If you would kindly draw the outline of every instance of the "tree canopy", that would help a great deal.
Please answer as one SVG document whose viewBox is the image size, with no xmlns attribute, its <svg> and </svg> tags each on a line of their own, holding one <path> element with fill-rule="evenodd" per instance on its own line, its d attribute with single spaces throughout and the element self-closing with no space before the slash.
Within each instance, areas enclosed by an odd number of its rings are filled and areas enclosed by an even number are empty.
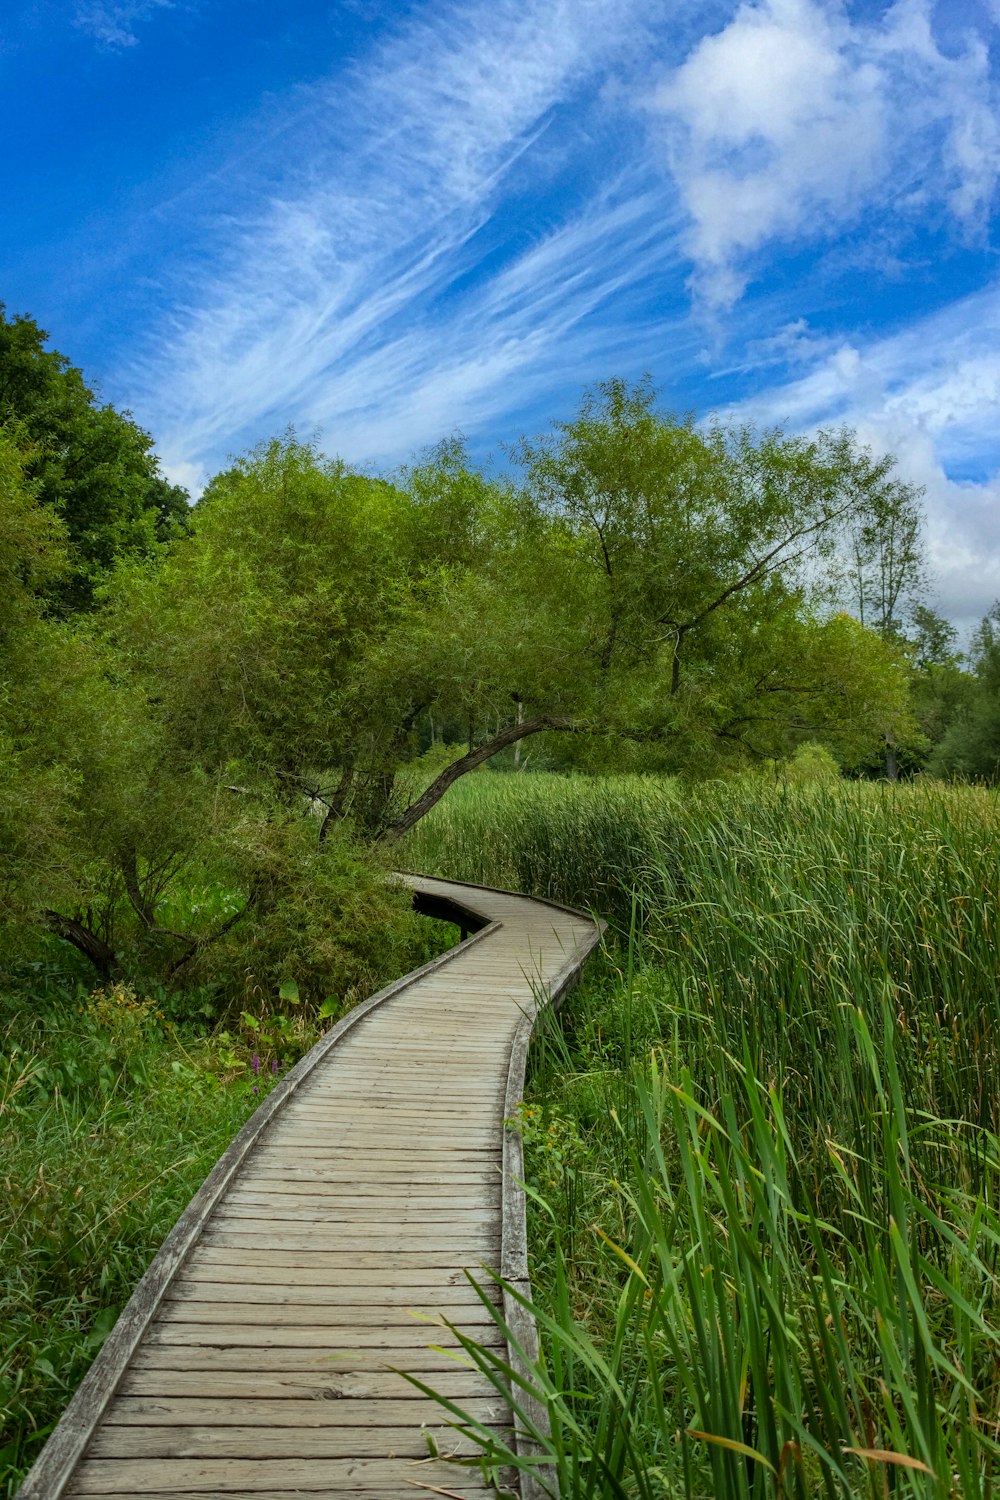
<svg viewBox="0 0 1000 1500">
<path fill-rule="evenodd" d="M 0 812 L 9 824 L 8 911 L 66 938 L 104 974 L 125 963 L 162 981 L 275 987 L 292 973 L 312 996 L 347 987 L 360 958 L 331 943 L 324 913 L 351 908 L 371 921 L 393 901 L 380 874 L 391 846 L 463 775 L 528 738 L 565 764 L 707 773 L 787 755 L 816 738 L 850 758 L 911 731 L 906 660 L 897 643 L 836 608 L 846 537 L 897 520 L 913 494 L 845 432 L 801 438 L 718 423 L 705 427 L 658 412 L 651 387 L 611 381 L 587 395 L 577 416 L 542 439 L 520 442 L 504 475 L 477 471 L 456 439 L 388 478 L 356 472 L 290 436 L 264 444 L 216 477 L 184 525 L 173 524 L 180 499 L 140 465 L 107 549 L 82 556 L 84 500 L 70 502 L 54 439 L 42 457 L 13 423 L 1 432 L 0 467 L 10 500 L 0 541 L 0 564 L 14 579 L 0 608 L 7 664 L 19 685 L 0 703 L 0 729 L 10 750 Z M 44 376 L 75 390 L 77 372 L 43 354 Z M 100 607 L 60 621 L 51 601 L 96 602 Z M 194 889 L 225 891 L 225 899 L 192 900 Z"/>
<path fill-rule="evenodd" d="M 895 649 L 829 606 L 825 573 L 847 526 L 903 493 L 888 468 L 838 433 L 809 440 L 718 426 L 706 430 L 658 414 L 650 389 L 612 382 L 587 398 L 580 415 L 549 440 L 519 445 L 518 474 L 494 479 L 474 471 L 454 441 L 390 481 L 359 475 L 292 439 L 267 444 L 217 479 L 199 510 L 195 532 L 158 570 L 132 570 L 112 616 L 119 644 L 145 660 L 166 729 L 204 774 L 267 779 L 290 795 L 310 792 L 334 818 L 347 817 L 368 837 L 397 837 L 434 799 L 405 803 L 405 772 L 428 722 L 459 726 L 468 750 L 443 771 L 439 790 L 500 750 L 533 734 L 573 734 L 609 764 L 623 745 L 650 765 L 679 769 L 778 755 L 821 731 L 848 744 L 875 740 L 906 713 L 904 675 Z"/>
<path fill-rule="evenodd" d="M 36 499 L 62 517 L 68 560 L 57 585 L 49 584 L 49 605 L 67 613 L 92 607 L 95 587 L 120 556 L 149 555 L 156 543 L 186 523 L 187 493 L 160 476 L 150 437 L 127 415 L 99 402 L 81 373 L 59 352 L 45 348 L 47 335 L 29 316 L 8 317 L 0 302 L 0 424 L 7 428 L 24 455 L 26 476 L 34 482 Z"/>
</svg>

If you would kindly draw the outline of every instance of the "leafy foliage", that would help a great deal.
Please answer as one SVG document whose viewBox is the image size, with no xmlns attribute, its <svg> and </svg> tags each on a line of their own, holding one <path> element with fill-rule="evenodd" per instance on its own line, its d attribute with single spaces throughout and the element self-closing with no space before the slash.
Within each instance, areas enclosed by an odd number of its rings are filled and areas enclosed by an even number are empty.
<svg viewBox="0 0 1000 1500">
<path fill-rule="evenodd" d="M 200 1181 L 258 1102 L 270 1073 L 256 1080 L 246 1056 L 225 1067 L 221 1047 L 172 1026 L 158 1003 L 119 985 L 88 994 L 38 966 L 21 974 L 23 989 L 0 996 L 0 1128 L 4 1145 L 0 1231 L 4 1268 L 0 1313 L 6 1335 L 0 1358 L 0 1494 L 12 1495 L 158 1246 Z"/>
<path fill-rule="evenodd" d="M 982 623 L 973 640 L 971 654 L 972 677 L 957 687 L 951 683 L 952 712 L 947 716 L 947 726 L 931 759 L 931 769 L 948 774 L 996 782 L 1000 777 L 1000 604 L 996 604 Z"/>
<path fill-rule="evenodd" d="M 156 541 L 170 534 L 172 521 L 183 516 L 188 496 L 159 477 L 150 437 L 126 415 L 98 402 L 79 371 L 62 354 L 45 348 L 46 335 L 29 316 L 8 318 L 0 303 L 0 422 L 19 443 L 39 502 L 63 519 L 68 566 L 57 577 L 46 579 L 45 596 L 50 606 L 64 613 L 93 607 L 95 589 L 117 560 L 126 555 L 149 555 Z"/>
</svg>

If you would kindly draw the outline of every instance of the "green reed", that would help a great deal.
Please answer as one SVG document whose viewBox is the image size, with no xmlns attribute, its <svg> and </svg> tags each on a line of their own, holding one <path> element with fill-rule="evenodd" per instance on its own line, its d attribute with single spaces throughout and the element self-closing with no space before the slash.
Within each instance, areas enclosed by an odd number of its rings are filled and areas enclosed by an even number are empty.
<svg viewBox="0 0 1000 1500">
<path fill-rule="evenodd" d="M 509 879 L 517 823 L 532 854 L 532 889 L 609 908 L 631 940 L 611 948 L 559 1018 L 549 1017 L 536 1038 L 526 1150 L 536 1293 L 545 1360 L 532 1382 L 550 1426 L 539 1433 L 539 1479 L 565 1496 L 942 1497 L 992 1496 L 1000 1432 L 1000 1151 L 998 1145 L 997 798 L 985 792 L 934 787 L 798 789 L 734 783 L 659 795 L 637 780 L 614 787 L 536 777 L 516 810 L 518 779 L 495 777 L 466 793 L 483 879 Z M 618 806 L 602 847 L 576 862 L 563 824 L 589 800 Z M 439 838 L 439 868 L 462 846 L 458 804 Z M 511 1460 L 484 1432 L 485 1463 Z M 554 1162 L 549 1139 L 577 1142 Z"/>
</svg>

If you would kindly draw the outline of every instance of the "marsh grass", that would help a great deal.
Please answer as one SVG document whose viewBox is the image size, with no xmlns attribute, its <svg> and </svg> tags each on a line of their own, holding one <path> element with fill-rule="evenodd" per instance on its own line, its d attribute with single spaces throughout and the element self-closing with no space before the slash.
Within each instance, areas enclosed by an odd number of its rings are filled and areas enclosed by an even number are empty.
<svg viewBox="0 0 1000 1500">
<path fill-rule="evenodd" d="M 659 794 L 640 782 L 604 787 L 536 776 L 518 813 L 516 778 L 480 779 L 466 795 L 475 836 L 460 830 L 461 806 L 437 832 L 439 867 L 466 875 L 474 848 L 479 879 L 509 880 L 518 837 L 531 852 L 531 889 L 611 910 L 620 935 L 559 1017 L 547 1016 L 536 1039 L 524 1132 L 535 1291 L 545 1359 L 532 1383 L 548 1417 L 536 1464 L 563 1496 L 768 1497 L 991 1497 L 1000 1453 L 1000 1152 L 998 1148 L 997 797 L 972 789 L 725 785 Z M 576 856 L 563 826 L 587 802 L 617 813 L 588 817 L 592 836 L 603 827 L 605 844 Z M 518 1459 L 481 1432 L 487 1466 Z M 504 1385 L 494 1358 L 468 1349 Z"/>
<path fill-rule="evenodd" d="M 119 985 L 91 993 L 57 982 L 36 996 L 33 1013 L 27 1013 L 22 994 L 0 998 L 0 1321 L 4 1333 L 0 1361 L 0 1494 L 13 1494 L 159 1244 L 219 1154 L 256 1105 L 271 1076 L 256 1077 L 246 1060 L 226 1068 L 212 1042 L 175 1027 L 156 1004 Z"/>
</svg>

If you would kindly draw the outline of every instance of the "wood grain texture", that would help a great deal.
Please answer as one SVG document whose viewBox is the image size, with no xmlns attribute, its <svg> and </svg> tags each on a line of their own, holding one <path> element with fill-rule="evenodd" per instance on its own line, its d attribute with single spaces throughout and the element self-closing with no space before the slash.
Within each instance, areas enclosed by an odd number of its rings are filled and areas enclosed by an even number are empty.
<svg viewBox="0 0 1000 1500">
<path fill-rule="evenodd" d="M 527 1289 L 520 1142 L 504 1124 L 521 1097 L 528 1041 L 538 1005 L 558 1000 L 600 937 L 599 924 L 552 904 L 446 881 L 407 877 L 417 894 L 469 913 L 475 936 L 378 995 L 340 1022 L 269 1097 L 234 1142 L 167 1240 L 21 1490 L 19 1500 L 249 1496 L 277 1500 L 294 1495 L 479 1495 L 492 1492 L 478 1470 L 445 1461 L 473 1451 L 442 1409 L 404 1379 L 409 1372 L 491 1425 L 508 1419 L 491 1383 L 465 1359 L 442 1317 L 484 1346 L 510 1358 L 490 1309 L 502 1299 L 490 1276 L 502 1270 Z M 534 1348 L 531 1311 L 503 1299 L 523 1347 Z M 486 1287 L 487 1306 L 469 1280 Z"/>
</svg>

